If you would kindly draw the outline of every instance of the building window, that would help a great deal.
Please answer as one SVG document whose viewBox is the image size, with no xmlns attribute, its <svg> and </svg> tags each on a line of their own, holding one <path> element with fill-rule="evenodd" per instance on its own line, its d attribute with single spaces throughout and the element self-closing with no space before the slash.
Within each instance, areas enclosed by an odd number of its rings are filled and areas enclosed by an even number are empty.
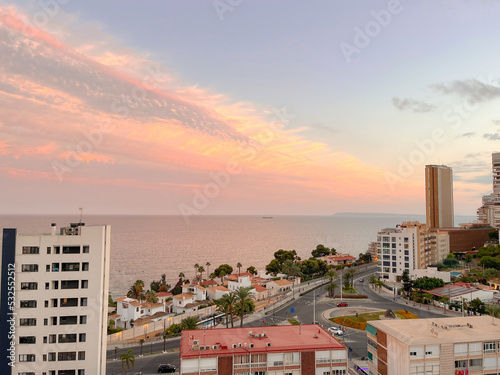
<svg viewBox="0 0 500 375">
<path fill-rule="evenodd" d="M 89 253 L 89 246 L 87 245 L 85 246 L 83 246 L 83 253 Z"/>
<path fill-rule="evenodd" d="M 47 247 L 47 254 L 51 254 L 51 247 Z"/>
<path fill-rule="evenodd" d="M 57 299 L 52 299 L 52 307 L 57 307 L 58 305 Z"/>
<path fill-rule="evenodd" d="M 78 371 L 78 375 L 85 375 L 85 370 L 83 369 L 79 369 Z"/>
<path fill-rule="evenodd" d="M 300 363 L 300 353 L 298 352 L 292 352 L 290 353 L 284 353 L 284 358 L 285 366 L 290 365 L 299 365 Z"/>
<path fill-rule="evenodd" d="M 89 271 L 89 263 L 87 262 L 83 262 L 82 265 L 82 271 Z"/>
<path fill-rule="evenodd" d="M 81 280 L 81 288 L 83 289 L 87 289 L 88 287 L 88 280 Z"/>
<path fill-rule="evenodd" d="M 392 243 L 392 248 L 395 249 L 396 247 L 396 243 Z"/>
<path fill-rule="evenodd" d="M 62 263 L 61 267 L 61 271 L 65 272 L 78 271 L 80 270 L 80 263 L 76 262 L 77 263 Z"/>
<path fill-rule="evenodd" d="M 63 307 L 73 307 L 78 306 L 78 298 L 61 298 L 60 301 L 60 306 Z"/>
<path fill-rule="evenodd" d="M 20 354 L 19 357 L 19 362 L 35 362 L 35 358 L 36 358 L 34 354 Z"/>
<path fill-rule="evenodd" d="M 81 351 L 79 352 L 78 353 L 78 360 L 85 360 L 85 351 Z"/>
<path fill-rule="evenodd" d="M 79 342 L 86 342 L 86 333 L 80 333 L 79 336 Z"/>
<path fill-rule="evenodd" d="M 469 370 L 472 371 L 481 371 L 483 368 L 483 359 L 481 358 L 477 359 L 470 359 L 469 362 Z"/>
<path fill-rule="evenodd" d="M 57 338 L 56 334 L 53 334 L 49 335 L 49 343 L 57 343 Z"/>
<path fill-rule="evenodd" d="M 86 324 L 87 322 L 87 317 L 86 315 L 82 315 L 81 317 L 80 315 L 80 324 Z"/>
<path fill-rule="evenodd" d="M 47 308 L 49 307 L 49 302 L 50 301 L 46 300 L 44 302 L 44 307 Z"/>
<path fill-rule="evenodd" d="M 23 264 L 21 267 L 21 272 L 38 272 L 38 264 Z"/>
<path fill-rule="evenodd" d="M 19 339 L 19 343 L 22 344 L 36 344 L 36 337 L 34 336 L 21 336 Z"/>
<path fill-rule="evenodd" d="M 77 334 L 59 334 L 58 337 L 58 342 L 61 343 L 73 343 L 77 342 Z"/>
<path fill-rule="evenodd" d="M 35 300 L 24 300 L 20 301 L 20 307 L 23 308 L 36 308 L 37 306 L 37 301 Z"/>
<path fill-rule="evenodd" d="M 20 318 L 19 321 L 20 326 L 36 326 L 36 319 L 34 318 Z"/>
<path fill-rule="evenodd" d="M 467 344 L 454 344 L 454 356 L 467 356 Z"/>
<path fill-rule="evenodd" d="M 52 272 L 59 272 L 59 263 L 52 263 Z"/>
<path fill-rule="evenodd" d="M 408 243 L 409 242 L 409 238 L 408 237 L 404 237 L 404 243 Z"/>
<path fill-rule="evenodd" d="M 37 282 L 21 282 L 21 289 L 24 290 L 37 290 Z"/>
<path fill-rule="evenodd" d="M 409 262 L 409 257 L 407 256 L 405 256 L 404 259 L 405 262 Z"/>
<path fill-rule="evenodd" d="M 80 306 L 87 306 L 87 299 L 86 297 L 82 297 L 80 300 Z"/>
<path fill-rule="evenodd" d="M 476 343 L 469 343 L 469 356 L 477 355 L 481 355 L 482 354 L 483 344 L 478 342 Z"/>
<path fill-rule="evenodd" d="M 47 326 L 48 324 L 48 318 L 44 318 L 44 326 Z"/>
<path fill-rule="evenodd" d="M 50 267 L 51 269 L 50 265 L 46 265 L 46 272 L 50 272 Z"/>
<path fill-rule="evenodd" d="M 80 246 L 63 246 L 62 254 L 80 254 Z"/>
<path fill-rule="evenodd" d="M 61 282 L 61 289 L 78 289 L 79 285 L 79 281 L 77 280 L 64 280 L 62 281 Z"/>
<path fill-rule="evenodd" d="M 58 361 L 69 361 L 76 360 L 76 352 L 59 352 L 58 355 Z"/>
<path fill-rule="evenodd" d="M 50 353 L 48 353 L 48 361 L 56 361 L 56 353 L 54 352 Z"/>
<path fill-rule="evenodd" d="M 53 289 L 58 289 L 59 287 L 59 281 L 55 280 L 57 281 L 52 281 L 52 285 Z M 48 289 L 47 287 L 46 289 Z"/>
<path fill-rule="evenodd" d="M 496 351 L 496 342 L 485 342 L 484 345 L 484 353 L 495 353 Z"/>
<path fill-rule="evenodd" d="M 277 366 L 283 366 L 283 353 L 269 353 L 267 357 L 267 361 L 268 367 Z"/>
<path fill-rule="evenodd" d="M 61 316 L 60 319 L 60 325 L 72 325 L 77 324 L 78 318 L 77 316 Z"/>
<path fill-rule="evenodd" d="M 409 268 L 409 263 L 405 263 L 404 266 L 405 268 Z"/>
<path fill-rule="evenodd" d="M 39 247 L 29 246 L 23 246 L 22 249 L 22 254 L 39 254 Z"/>
</svg>

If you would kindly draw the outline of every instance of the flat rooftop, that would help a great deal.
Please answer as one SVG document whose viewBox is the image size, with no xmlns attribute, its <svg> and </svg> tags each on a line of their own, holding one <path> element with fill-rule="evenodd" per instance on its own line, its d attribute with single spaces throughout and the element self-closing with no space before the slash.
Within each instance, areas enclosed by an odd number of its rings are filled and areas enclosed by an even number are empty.
<svg viewBox="0 0 500 375">
<path fill-rule="evenodd" d="M 180 347 L 180 354 L 181 358 L 224 355 L 258 353 L 272 352 L 320 350 L 347 350 L 344 346 L 325 330 L 317 325 L 309 324 L 303 325 L 252 327 L 193 330 L 182 331 Z M 200 347 L 205 348 L 200 351 Z"/>
<path fill-rule="evenodd" d="M 472 342 L 477 341 L 498 341 L 500 337 L 500 319 L 493 318 L 490 316 L 473 316 L 469 317 L 463 317 L 404 320 L 378 321 L 372 321 L 368 323 L 378 329 L 388 334 L 409 345 L 416 345 L 446 343 Z"/>
</svg>

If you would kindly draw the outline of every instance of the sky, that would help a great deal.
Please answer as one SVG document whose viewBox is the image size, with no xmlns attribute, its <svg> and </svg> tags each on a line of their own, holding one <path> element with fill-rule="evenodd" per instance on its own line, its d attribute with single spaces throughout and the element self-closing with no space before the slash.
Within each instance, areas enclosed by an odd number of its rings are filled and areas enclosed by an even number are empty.
<svg viewBox="0 0 500 375">
<path fill-rule="evenodd" d="M 181 215 L 188 221 L 198 215 L 225 214 L 280 215 L 329 215 L 339 212 L 425 213 L 424 172 L 426 164 L 444 164 L 454 169 L 455 214 L 474 215 L 483 195 L 492 192 L 491 153 L 500 150 L 500 74 L 498 40 L 500 5 L 492 0 L 355 1 L 305 0 L 192 0 L 147 1 L 2 0 L 0 8 L 0 214 L 78 214 L 81 206 L 87 214 L 150 214 Z"/>
</svg>

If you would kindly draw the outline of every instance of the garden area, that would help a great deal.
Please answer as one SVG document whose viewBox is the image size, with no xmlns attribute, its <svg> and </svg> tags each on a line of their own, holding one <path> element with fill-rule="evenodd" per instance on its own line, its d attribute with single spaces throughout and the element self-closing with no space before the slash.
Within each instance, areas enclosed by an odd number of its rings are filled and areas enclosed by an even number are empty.
<svg viewBox="0 0 500 375">
<path fill-rule="evenodd" d="M 347 327 L 353 328 L 361 330 L 365 330 L 367 322 L 375 320 L 403 319 L 418 319 L 418 316 L 406 310 L 400 310 L 393 312 L 392 310 L 373 312 L 368 313 L 358 314 L 350 316 L 342 316 L 329 319 L 340 326 L 344 325 Z"/>
</svg>

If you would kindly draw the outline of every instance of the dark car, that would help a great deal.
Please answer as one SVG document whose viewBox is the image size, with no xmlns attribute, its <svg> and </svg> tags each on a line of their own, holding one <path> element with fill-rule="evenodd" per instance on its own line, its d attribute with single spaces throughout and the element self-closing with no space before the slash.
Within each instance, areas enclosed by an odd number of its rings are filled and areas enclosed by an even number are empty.
<svg viewBox="0 0 500 375">
<path fill-rule="evenodd" d="M 337 303 L 337 307 L 344 307 L 348 306 L 348 303 L 346 302 L 339 302 L 341 303 Z"/>
<path fill-rule="evenodd" d="M 168 364 L 160 364 L 158 368 L 158 373 L 163 373 L 174 372 L 176 371 L 176 367 L 174 365 Z"/>
</svg>

